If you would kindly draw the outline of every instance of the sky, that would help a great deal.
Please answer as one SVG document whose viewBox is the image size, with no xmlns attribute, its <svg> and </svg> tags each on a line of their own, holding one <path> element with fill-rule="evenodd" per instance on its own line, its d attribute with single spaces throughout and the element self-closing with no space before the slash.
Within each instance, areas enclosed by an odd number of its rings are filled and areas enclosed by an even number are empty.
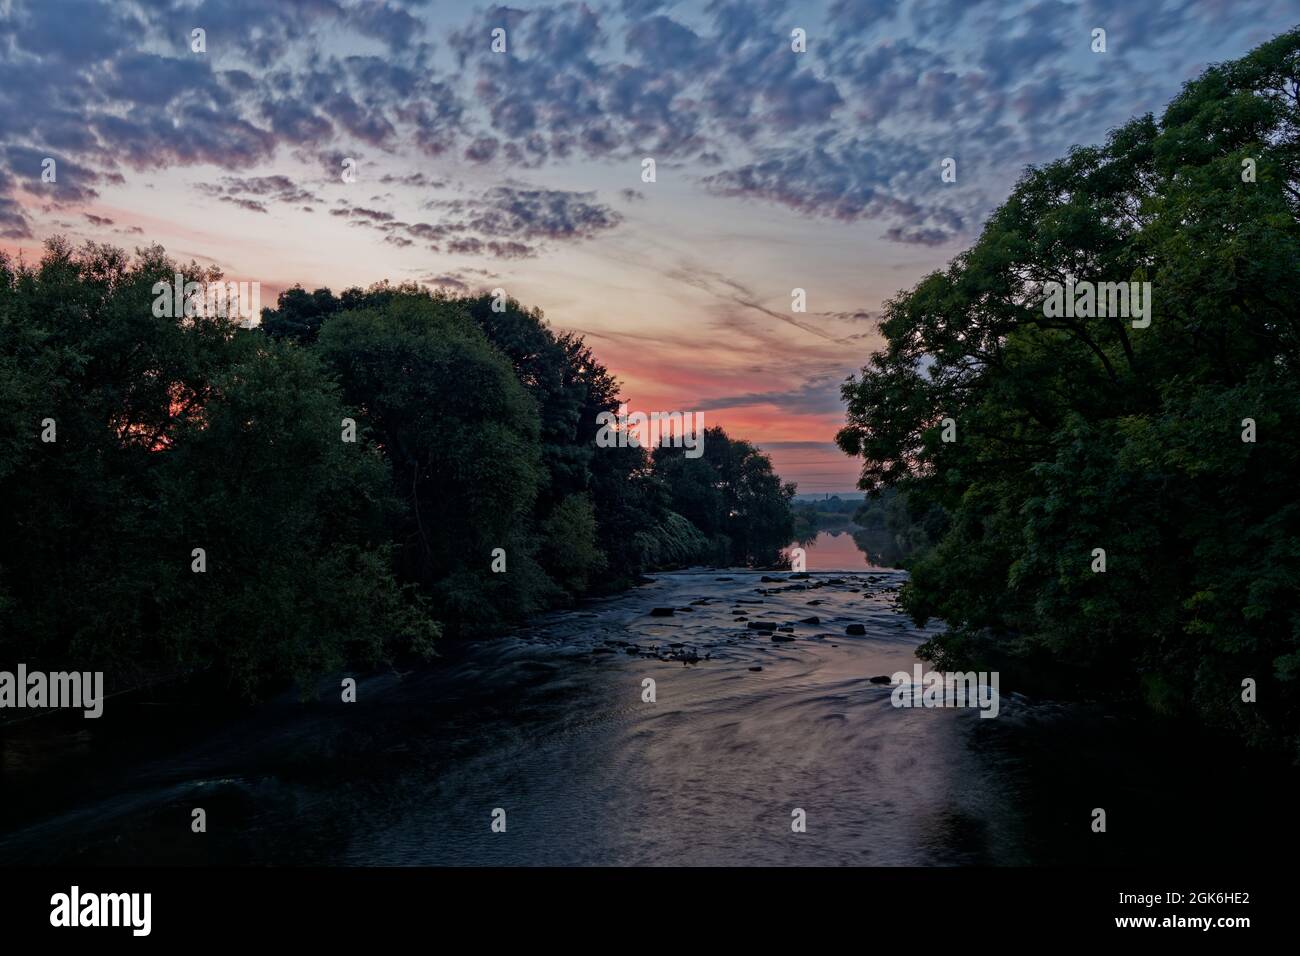
<svg viewBox="0 0 1300 956">
<path fill-rule="evenodd" d="M 460 292 L 501 288 L 562 330 L 579 331 L 620 381 L 632 411 L 692 411 L 761 447 L 801 493 L 844 492 L 855 487 L 859 465 L 832 445 L 844 417 L 838 386 L 878 349 L 882 304 L 967 248 L 1027 165 L 1048 162 L 1143 113 L 1155 112 L 1209 64 L 1235 58 L 1300 21 L 1300 0 L 1087 0 L 1081 1 L 892 0 L 528 3 L 515 7 L 426 0 L 0 0 L 0 250 L 32 261 L 52 234 L 134 248 L 160 243 L 174 259 L 219 267 L 227 279 L 259 281 L 264 305 L 294 283 L 309 289 L 410 281 Z M 793 289 L 804 289 L 806 311 L 795 311 Z M 41 178 L 53 158 L 54 182 Z"/>
</svg>

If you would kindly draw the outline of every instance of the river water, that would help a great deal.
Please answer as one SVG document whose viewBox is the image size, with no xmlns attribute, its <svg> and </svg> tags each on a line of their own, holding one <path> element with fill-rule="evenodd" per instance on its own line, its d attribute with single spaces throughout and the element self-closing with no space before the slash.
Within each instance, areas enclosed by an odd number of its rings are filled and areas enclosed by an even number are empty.
<svg viewBox="0 0 1300 956">
<path fill-rule="evenodd" d="M 28 726 L 5 738 L 0 808 L 0 863 L 651 864 L 813 864 L 926 865 L 1133 862 L 1190 851 L 1185 832 L 1204 800 L 1224 799 L 1202 780 L 1171 775 L 1161 747 L 1111 715 L 1003 693 L 999 717 L 985 720 L 974 710 L 893 707 L 890 687 L 869 680 L 912 668 L 915 648 L 927 636 L 894 609 L 900 571 L 813 572 L 808 579 L 765 581 L 758 571 L 671 572 L 627 593 L 541 618 L 518 633 L 456 649 L 431 669 L 360 677 L 357 703 L 340 702 L 336 683 L 317 703 L 275 700 L 239 715 L 211 715 L 179 699 L 108 700 L 103 718 Z M 1110 814 L 1111 833 L 1091 832 L 1091 810 L 1101 806 Z M 207 833 L 190 832 L 193 808 L 206 811 Z M 793 626 L 789 633 L 752 630 L 749 621 Z M 1252 838 L 1221 824 L 1201 836 Z M 806 833 L 791 829 L 796 809 L 806 816 Z M 491 829 L 497 809 L 504 810 L 505 833 Z M 643 700 L 645 679 L 654 680 L 655 701 Z M 865 635 L 847 636 L 850 624 L 863 624 Z"/>
</svg>

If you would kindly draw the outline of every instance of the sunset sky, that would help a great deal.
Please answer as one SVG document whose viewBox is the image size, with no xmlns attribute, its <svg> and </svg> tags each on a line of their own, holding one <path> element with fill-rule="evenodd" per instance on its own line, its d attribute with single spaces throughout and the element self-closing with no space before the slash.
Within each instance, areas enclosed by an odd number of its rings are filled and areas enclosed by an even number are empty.
<svg viewBox="0 0 1300 956">
<path fill-rule="evenodd" d="M 1298 20 L 1295 0 L 1103 0 L 1015 3 L 978 0 L 670 3 L 645 0 L 490 7 L 451 2 L 312 0 L 0 0 L 0 248 L 31 260 L 53 233 L 132 248 L 158 242 L 179 260 L 219 265 L 228 278 L 259 281 L 264 305 L 295 282 L 309 289 L 409 280 L 461 290 L 501 287 L 563 329 L 579 330 L 621 381 L 632 409 L 694 411 L 763 447 L 801 492 L 850 491 L 859 469 L 830 443 L 843 418 L 837 387 L 877 345 L 876 321 L 883 302 L 968 246 L 1026 164 L 1048 161 L 1145 111 L 1156 112 L 1207 64 L 1239 56 Z M 807 313 L 791 312 L 791 289 L 807 292 Z M 807 53 L 791 51 L 793 29 L 807 31 Z M 192 29 L 206 30 L 206 52 L 191 51 Z M 41 182 L 42 160 L 55 159 L 56 182 Z M 957 182 L 940 180 L 948 156 L 956 160 Z M 505 29 L 506 53 L 491 51 L 495 28 Z M 657 182 L 641 181 L 646 157 L 655 159 Z M 344 157 L 356 160 L 355 182 L 341 179 Z M 1091 50 L 1096 28 L 1106 30 L 1106 53 Z"/>
</svg>

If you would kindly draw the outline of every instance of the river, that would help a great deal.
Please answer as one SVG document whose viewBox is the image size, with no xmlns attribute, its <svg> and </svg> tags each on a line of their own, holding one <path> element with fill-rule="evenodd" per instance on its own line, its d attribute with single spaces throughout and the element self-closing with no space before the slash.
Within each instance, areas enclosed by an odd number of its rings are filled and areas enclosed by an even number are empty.
<svg viewBox="0 0 1300 956">
<path fill-rule="evenodd" d="M 450 650 L 436 667 L 360 677 L 356 703 L 344 703 L 335 688 L 308 705 L 286 697 L 233 716 L 164 696 L 108 700 L 101 720 L 34 721 L 4 739 L 0 862 L 430 864 L 788 864 L 951 865 L 1138 861 L 1191 850 L 1180 830 L 1215 793 L 1209 767 L 1198 784 L 1168 770 L 1185 765 L 1130 725 L 1107 713 L 1003 693 L 998 718 L 982 720 L 975 709 L 902 709 L 891 704 L 891 688 L 869 679 L 912 668 L 915 648 L 927 636 L 894 608 L 901 571 L 813 572 L 807 579 L 748 571 L 695 570 L 663 574 L 634 590 L 540 618 L 518 633 Z M 1092 833 L 1090 811 L 1100 805 L 1110 813 L 1112 833 Z M 1203 787 L 1189 806 L 1170 805 L 1189 785 Z M 192 809 L 206 811 L 207 833 L 191 833 Z M 753 630 L 749 622 L 792 626 L 791 632 Z M 505 833 L 491 829 L 497 809 L 504 810 Z M 804 811 L 806 832 L 792 830 L 795 811 Z M 654 680 L 655 701 L 643 700 L 645 679 Z"/>
</svg>

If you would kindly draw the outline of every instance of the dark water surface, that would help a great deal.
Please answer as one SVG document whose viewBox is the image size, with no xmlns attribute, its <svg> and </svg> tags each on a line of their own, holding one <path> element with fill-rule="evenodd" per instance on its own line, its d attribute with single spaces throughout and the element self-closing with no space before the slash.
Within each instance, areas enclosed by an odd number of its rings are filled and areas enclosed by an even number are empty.
<svg viewBox="0 0 1300 956">
<path fill-rule="evenodd" d="M 357 704 L 343 704 L 336 689 L 309 705 L 281 699 L 237 717 L 199 713 L 179 700 L 108 701 L 100 721 L 27 722 L 5 736 L 0 791 L 0 862 L 439 864 L 814 864 L 925 865 L 1134 862 L 1271 852 L 1295 843 L 1286 795 L 1242 765 L 1186 751 L 1189 746 L 1093 709 L 1029 700 L 1003 691 L 999 718 L 981 719 L 975 710 L 894 708 L 890 689 L 868 679 L 913 667 L 915 647 L 926 637 L 893 608 L 900 571 L 813 572 L 810 579 L 762 584 L 759 572 L 709 570 L 667 574 L 631 592 L 545 617 L 510 637 L 457 649 L 433 669 L 361 678 Z M 780 643 L 735 621 L 738 610 L 750 620 L 794 624 L 793 643 Z M 1108 833 L 1090 832 L 1092 808 L 1107 809 Z M 190 832 L 192 808 L 206 809 L 208 833 Z M 795 807 L 807 812 L 807 833 L 790 830 Z M 506 810 L 506 833 L 490 830 L 494 807 Z M 657 702 L 642 702 L 644 678 L 656 681 Z M 650 617 L 651 607 L 676 607 L 672 617 Z M 854 623 L 865 625 L 866 636 L 845 636 Z M 698 663 L 660 659 L 699 655 Z"/>
</svg>

